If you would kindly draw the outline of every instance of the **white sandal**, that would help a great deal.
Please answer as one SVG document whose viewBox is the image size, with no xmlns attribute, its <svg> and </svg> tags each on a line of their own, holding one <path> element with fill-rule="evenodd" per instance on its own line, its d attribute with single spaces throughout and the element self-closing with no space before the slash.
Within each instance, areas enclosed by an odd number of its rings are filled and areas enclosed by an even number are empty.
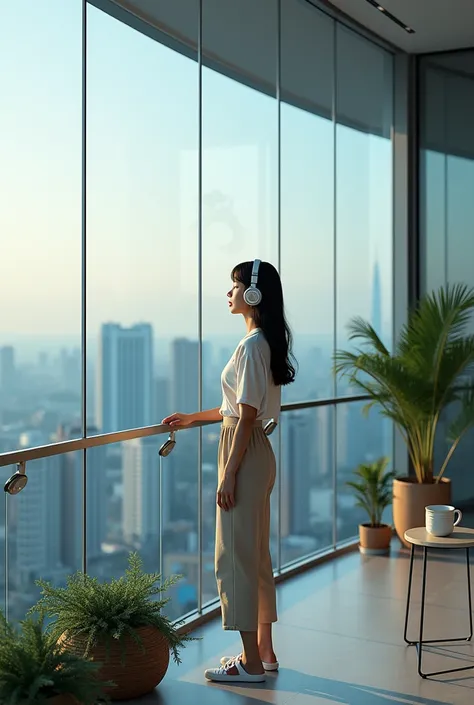
<svg viewBox="0 0 474 705">
<path fill-rule="evenodd" d="M 265 673 L 261 674 L 249 674 L 243 666 L 239 657 L 235 657 L 228 660 L 220 668 L 208 669 L 205 672 L 205 678 L 210 681 L 216 682 L 239 683 L 256 683 L 263 682 L 267 679 Z"/>
<path fill-rule="evenodd" d="M 265 671 L 277 671 L 279 668 L 279 662 L 277 661 L 272 663 L 264 662 L 262 660 L 262 664 Z M 230 657 L 226 656 L 222 657 L 220 663 L 225 666 L 226 664 L 233 660 L 242 658 L 242 654 L 237 655 L 239 656 L 234 657 Z"/>
</svg>

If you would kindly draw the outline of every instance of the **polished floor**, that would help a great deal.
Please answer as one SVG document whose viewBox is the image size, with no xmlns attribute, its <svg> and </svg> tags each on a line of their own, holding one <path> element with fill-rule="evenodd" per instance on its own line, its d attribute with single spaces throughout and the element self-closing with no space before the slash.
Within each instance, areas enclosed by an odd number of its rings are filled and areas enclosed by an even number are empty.
<svg viewBox="0 0 474 705">
<path fill-rule="evenodd" d="M 134 702 L 146 705 L 256 705 L 261 702 L 279 705 L 320 705 L 334 703 L 354 705 L 449 705 L 471 705 L 474 701 L 474 670 L 422 680 L 417 673 L 416 648 L 404 646 L 403 634 L 409 554 L 394 541 L 390 557 L 363 557 L 356 553 L 348 554 L 278 586 L 280 620 L 275 630 L 276 651 L 281 664 L 280 673 L 268 675 L 266 683 L 239 687 L 205 683 L 203 669 L 217 664 L 221 655 L 236 653 L 240 645 L 235 633 L 222 631 L 218 621 L 197 632 L 203 640 L 190 644 L 182 653 L 182 666 L 171 666 L 166 678 L 153 694 Z M 435 553 L 429 560 L 427 582 L 426 639 L 468 634 L 466 570 L 461 554 L 453 557 Z M 474 645 L 458 643 L 447 647 L 431 648 L 426 656 L 425 667 L 429 671 L 474 664 Z M 413 618 L 411 634 L 416 638 L 420 608 L 420 584 L 421 560 L 416 560 L 414 569 Z"/>
</svg>

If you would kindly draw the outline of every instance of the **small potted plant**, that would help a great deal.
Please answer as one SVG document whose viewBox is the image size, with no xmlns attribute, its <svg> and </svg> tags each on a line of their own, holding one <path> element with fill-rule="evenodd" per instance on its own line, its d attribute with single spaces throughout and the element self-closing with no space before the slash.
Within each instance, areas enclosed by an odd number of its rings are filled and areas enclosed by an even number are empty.
<svg viewBox="0 0 474 705">
<path fill-rule="evenodd" d="M 388 553 L 392 534 L 392 526 L 382 523 L 384 509 L 392 503 L 392 483 L 395 476 L 394 471 L 387 471 L 388 458 L 383 457 L 370 464 L 362 464 L 355 470 L 356 480 L 347 482 L 347 485 L 353 489 L 357 500 L 356 505 L 362 508 L 367 512 L 369 521 L 359 525 L 359 548 L 361 553 L 369 555 L 382 555 Z"/>
<path fill-rule="evenodd" d="M 50 626 L 51 634 L 67 651 L 101 663 L 99 677 L 105 681 L 113 681 L 116 686 L 105 689 L 112 700 L 133 699 L 150 692 L 160 683 L 167 672 L 171 650 L 176 663 L 180 663 L 179 651 L 192 637 L 178 633 L 181 623 L 173 624 L 161 611 L 170 599 L 161 597 L 180 577 L 172 577 L 161 584 L 161 576 L 156 573 L 146 574 L 142 569 L 142 561 L 136 552 L 129 555 L 129 567 L 123 577 L 106 582 L 101 582 L 80 571 L 68 578 L 66 587 L 56 587 L 42 580 L 36 582 L 42 590 L 42 597 L 34 609 L 41 610 L 54 620 Z"/>
<path fill-rule="evenodd" d="M 42 618 L 30 616 L 22 622 L 16 630 L 6 620 L 4 614 L 0 611 L 0 702 L 11 705 L 93 705 L 103 698 L 103 687 L 110 684 L 101 683 L 97 676 L 100 665 L 63 650 L 59 647 L 55 638 L 44 630 Z"/>
</svg>

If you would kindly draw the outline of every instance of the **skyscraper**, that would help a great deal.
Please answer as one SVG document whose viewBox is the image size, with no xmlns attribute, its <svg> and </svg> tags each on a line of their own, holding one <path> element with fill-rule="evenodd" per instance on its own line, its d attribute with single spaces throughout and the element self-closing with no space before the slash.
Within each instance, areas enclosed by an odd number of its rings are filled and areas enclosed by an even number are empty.
<svg viewBox="0 0 474 705">
<path fill-rule="evenodd" d="M 83 490 L 82 451 L 61 455 L 61 494 L 62 528 L 61 555 L 63 564 L 70 570 L 79 570 L 82 566 L 83 542 Z M 107 482 L 105 458 L 107 449 L 103 446 L 87 449 L 86 502 L 86 551 L 88 560 L 95 559 L 101 555 L 101 548 L 107 534 Z M 69 432 L 63 434 L 63 439 L 74 438 L 80 435 L 80 430 L 72 428 Z M 87 435 L 95 435 L 99 431 L 94 427 L 87 427 Z"/>
<path fill-rule="evenodd" d="M 124 539 L 128 544 L 140 547 L 141 553 L 146 567 L 156 571 L 159 564 L 160 503 L 160 475 L 157 439 L 153 437 L 146 437 L 128 441 L 123 444 L 123 521 Z"/>
<path fill-rule="evenodd" d="M 109 323 L 102 325 L 99 348 L 99 358 L 97 380 L 97 422 L 101 431 L 105 433 L 125 429 L 149 425 L 152 421 L 153 395 L 153 338 L 151 324 L 137 324 L 127 329 L 117 324 Z"/>
<path fill-rule="evenodd" d="M 171 402 L 172 411 L 178 411 L 188 413 L 195 412 L 198 408 L 198 365 L 199 345 L 197 341 L 193 341 L 183 338 L 173 340 L 172 345 L 172 379 Z"/>
<path fill-rule="evenodd" d="M 15 385 L 15 349 L 11 346 L 5 346 L 0 349 L 0 388 L 3 394 L 10 393 L 13 389 Z"/>
<path fill-rule="evenodd" d="M 315 430 L 310 427 L 311 416 L 292 411 L 282 425 L 283 441 L 283 446 L 286 450 L 282 465 L 282 495 L 284 499 L 282 509 L 282 536 L 308 535 L 311 533 L 310 524 L 311 478 L 311 463 L 313 459 L 310 453 L 311 443 Z"/>
<path fill-rule="evenodd" d="M 60 477 L 60 459 L 57 455 L 47 458 L 37 459 L 31 465 L 28 484 L 24 491 L 15 498 L 16 531 L 14 535 L 16 554 L 16 570 L 19 580 L 19 587 L 32 585 L 32 578 L 51 576 L 60 566 L 61 552 Z M 21 434 L 19 448 L 33 447 L 45 444 L 47 440 L 40 431 Z"/>
<path fill-rule="evenodd" d="M 170 408 L 170 380 L 159 376 L 154 382 L 154 400 L 153 423 L 161 423 L 162 419 L 174 410 Z"/>
</svg>

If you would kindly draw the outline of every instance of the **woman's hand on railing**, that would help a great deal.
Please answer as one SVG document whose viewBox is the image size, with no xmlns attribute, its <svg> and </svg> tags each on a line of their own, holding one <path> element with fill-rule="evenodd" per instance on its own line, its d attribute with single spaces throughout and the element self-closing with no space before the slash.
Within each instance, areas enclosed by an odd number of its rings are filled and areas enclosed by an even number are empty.
<svg viewBox="0 0 474 705">
<path fill-rule="evenodd" d="M 168 425 L 173 428 L 185 428 L 191 425 L 196 419 L 194 414 L 190 414 L 184 413 L 176 412 L 163 419 L 162 423 Z"/>
</svg>

